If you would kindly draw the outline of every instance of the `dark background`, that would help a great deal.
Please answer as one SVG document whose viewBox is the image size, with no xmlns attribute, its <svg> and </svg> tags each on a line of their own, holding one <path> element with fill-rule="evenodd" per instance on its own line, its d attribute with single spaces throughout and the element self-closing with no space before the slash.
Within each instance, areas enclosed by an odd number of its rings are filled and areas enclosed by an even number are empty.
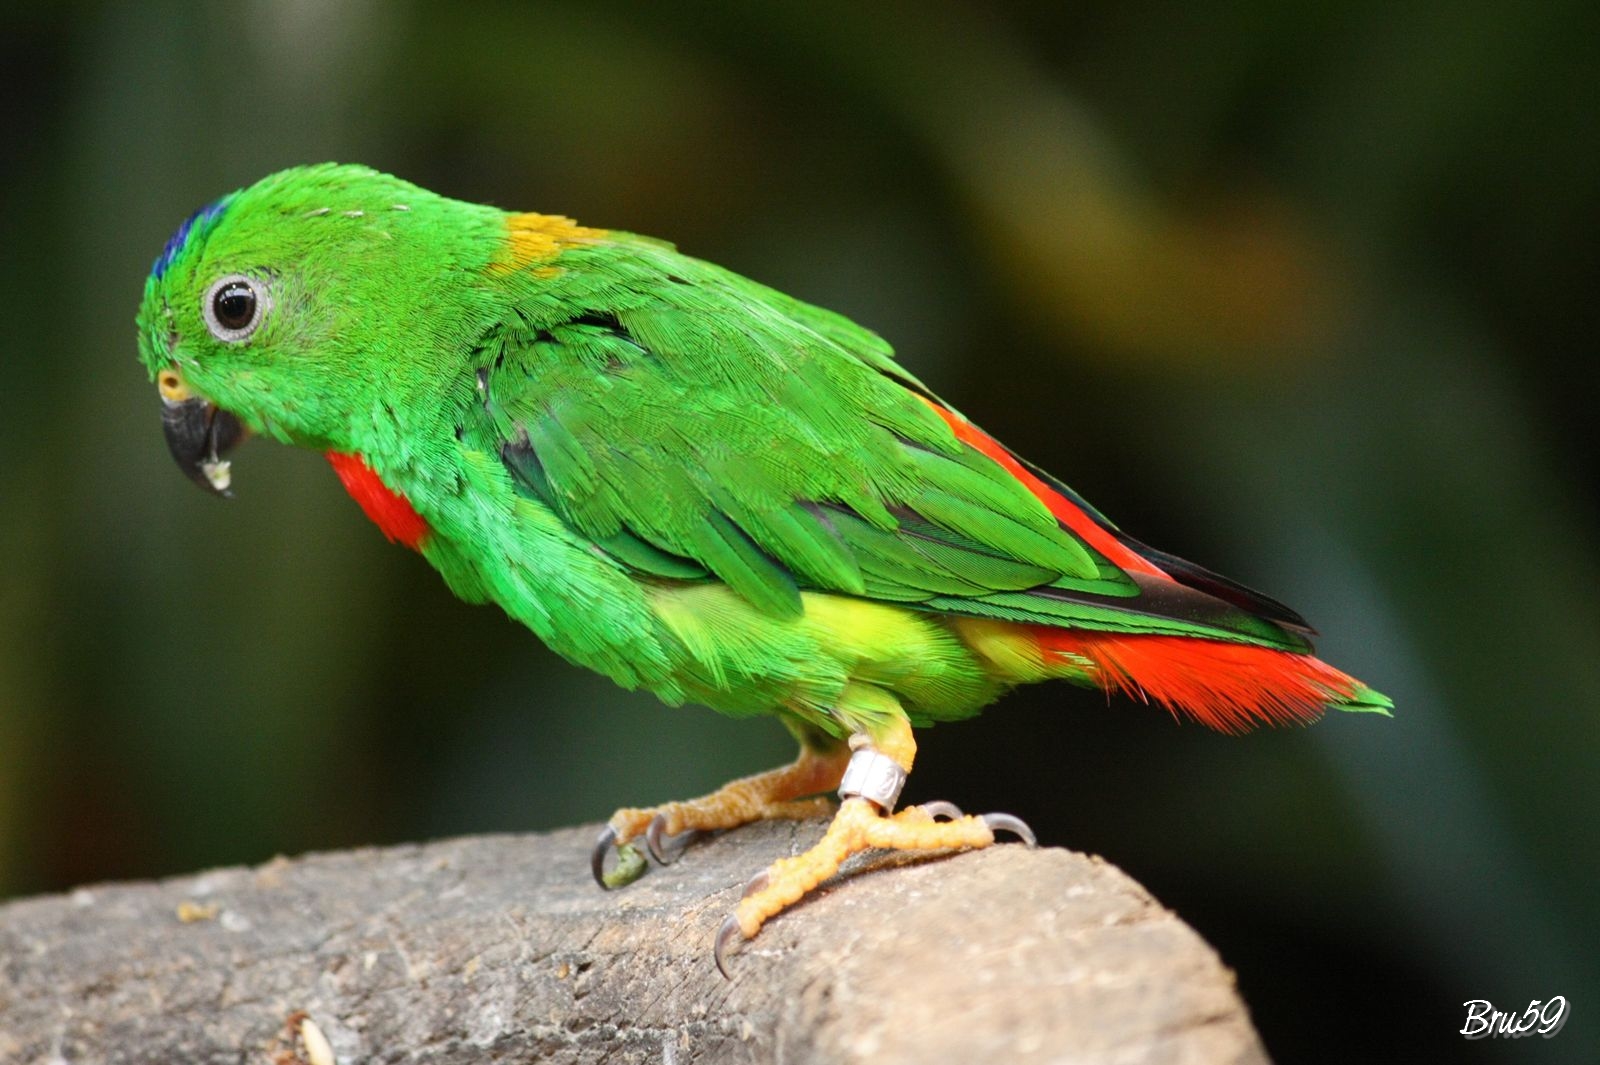
<svg viewBox="0 0 1600 1065">
<path fill-rule="evenodd" d="M 1012 447 L 1065 478 L 1137 536 L 1272 591 L 1322 628 L 1324 656 L 1396 698 L 1395 720 L 1340 715 L 1314 727 L 1223 738 L 1139 705 L 1055 686 L 1016 692 L 976 722 L 928 731 L 908 796 L 1023 814 L 1048 842 L 1105 854 L 1194 924 L 1235 969 L 1270 1051 L 1281 1061 L 1598 1061 L 1600 666 L 1594 436 L 1600 9 L 1591 3 L 1213 4 L 760 5 L 296 3 L 13 4 L 0 19 L 0 367 L 0 896 L 364 843 L 598 821 L 617 805 L 684 796 L 790 757 L 779 727 L 663 707 L 566 666 L 496 611 L 457 604 L 423 562 L 381 542 L 318 458 L 256 441 L 236 457 L 236 503 L 208 500 L 176 473 L 162 447 L 155 392 L 136 363 L 132 317 L 151 258 L 188 211 L 277 167 L 328 159 L 368 162 L 450 195 L 650 233 L 877 328 L 915 372 Z M 1559 993 L 1573 1001 L 1573 1019 L 1557 1038 L 1468 1044 L 1458 1034 L 1469 997 L 1512 1010 Z"/>
</svg>

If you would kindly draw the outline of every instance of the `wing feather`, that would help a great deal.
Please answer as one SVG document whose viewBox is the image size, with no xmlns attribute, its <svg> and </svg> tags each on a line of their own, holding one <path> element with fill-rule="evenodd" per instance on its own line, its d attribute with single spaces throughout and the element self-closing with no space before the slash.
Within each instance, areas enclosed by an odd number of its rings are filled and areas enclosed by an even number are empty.
<svg viewBox="0 0 1600 1065">
<path fill-rule="evenodd" d="M 754 605 L 778 615 L 796 614 L 806 589 L 885 600 L 947 613 L 1122 632 L 1178 632 L 1287 646 L 1299 639 L 1234 602 L 1118 567 L 1083 534 L 1104 539 L 1094 526 L 1075 531 L 1008 466 L 956 433 L 930 393 L 898 364 L 882 340 L 844 319 L 662 246 L 618 237 L 614 243 L 566 252 L 557 276 L 504 281 L 523 287 L 513 320 L 496 323 L 479 343 L 478 399 L 462 430 L 499 455 L 522 493 L 554 512 L 643 579 L 723 581 Z"/>
</svg>

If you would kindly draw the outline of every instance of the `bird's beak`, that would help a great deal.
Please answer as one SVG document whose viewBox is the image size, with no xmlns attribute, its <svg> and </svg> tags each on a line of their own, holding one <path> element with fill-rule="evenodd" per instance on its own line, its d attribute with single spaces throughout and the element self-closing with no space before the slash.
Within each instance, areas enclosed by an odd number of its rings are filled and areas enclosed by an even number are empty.
<svg viewBox="0 0 1600 1065">
<path fill-rule="evenodd" d="M 166 370 L 159 375 L 158 384 L 162 399 L 162 421 L 165 438 L 170 452 L 182 471 L 197 484 L 215 494 L 230 498 L 231 463 L 221 457 L 244 438 L 246 431 L 237 418 L 206 400 L 190 395 L 178 371 Z"/>
</svg>

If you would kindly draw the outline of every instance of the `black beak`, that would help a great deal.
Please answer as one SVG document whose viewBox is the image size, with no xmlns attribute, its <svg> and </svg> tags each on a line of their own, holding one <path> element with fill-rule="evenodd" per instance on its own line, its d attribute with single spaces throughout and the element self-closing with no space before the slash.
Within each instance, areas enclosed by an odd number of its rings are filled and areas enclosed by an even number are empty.
<svg viewBox="0 0 1600 1065">
<path fill-rule="evenodd" d="M 188 477 L 207 491 L 230 498 L 230 463 L 220 457 L 239 443 L 245 435 L 244 427 L 237 418 L 204 400 L 193 398 L 176 401 L 163 398 L 162 422 L 166 441 L 173 458 Z"/>
</svg>

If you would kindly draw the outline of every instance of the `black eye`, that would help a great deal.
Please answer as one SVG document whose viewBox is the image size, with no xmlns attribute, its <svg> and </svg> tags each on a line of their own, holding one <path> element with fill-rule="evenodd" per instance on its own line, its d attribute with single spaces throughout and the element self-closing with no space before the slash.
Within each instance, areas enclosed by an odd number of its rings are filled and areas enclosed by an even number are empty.
<svg viewBox="0 0 1600 1065">
<path fill-rule="evenodd" d="M 242 275 L 230 275 L 214 283 L 208 291 L 203 306 L 207 327 L 218 339 L 228 342 L 243 341 L 255 331 L 270 303 L 261 282 Z"/>
<path fill-rule="evenodd" d="M 256 299 L 253 290 L 242 282 L 233 282 L 221 290 L 213 299 L 213 310 L 219 324 L 230 330 L 239 330 L 247 326 L 254 317 L 256 306 Z"/>
</svg>

